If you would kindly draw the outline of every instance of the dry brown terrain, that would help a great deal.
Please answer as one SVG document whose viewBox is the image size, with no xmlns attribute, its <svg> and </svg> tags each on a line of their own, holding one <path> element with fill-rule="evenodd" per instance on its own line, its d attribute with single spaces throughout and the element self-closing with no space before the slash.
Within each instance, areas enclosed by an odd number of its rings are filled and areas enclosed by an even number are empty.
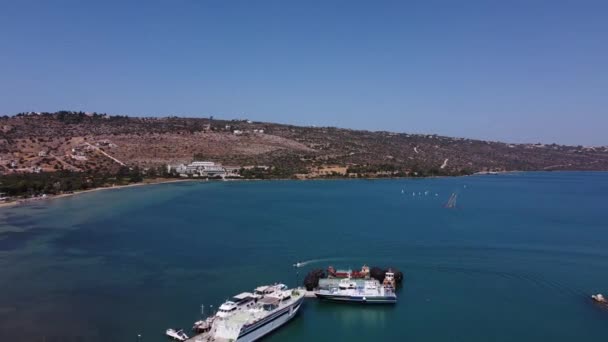
<svg viewBox="0 0 608 342">
<path fill-rule="evenodd" d="M 117 170 L 123 163 L 128 166 L 155 167 L 170 163 L 189 162 L 195 159 L 216 161 L 228 165 L 267 165 L 286 169 L 292 174 L 309 175 L 305 177 L 343 176 L 354 173 L 361 175 L 391 175 L 396 174 L 451 175 L 490 170 L 502 171 L 517 170 L 608 170 L 608 148 L 533 144 L 511 144 L 429 135 L 416 135 L 401 133 L 361 131 L 328 127 L 315 128 L 256 122 L 189 118 L 137 118 L 66 112 L 59 113 L 27 114 L 0 118 L 0 173 L 66 170 L 84 171 L 89 170 Z"/>
</svg>

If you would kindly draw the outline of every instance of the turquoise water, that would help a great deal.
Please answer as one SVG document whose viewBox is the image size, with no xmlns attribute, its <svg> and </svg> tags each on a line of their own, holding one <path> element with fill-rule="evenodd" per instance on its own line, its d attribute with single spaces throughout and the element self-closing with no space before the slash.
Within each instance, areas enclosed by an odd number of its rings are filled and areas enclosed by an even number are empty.
<svg viewBox="0 0 608 342">
<path fill-rule="evenodd" d="M 0 341 L 135 341 L 139 332 L 143 341 L 164 341 L 162 334 L 167 327 L 189 328 L 199 315 L 201 304 L 217 305 L 229 296 L 260 284 L 280 281 L 292 285 L 304 277 L 290 266 L 294 261 L 310 261 L 302 271 L 329 266 L 360 268 L 361 264 L 398 267 L 406 276 L 395 307 L 352 306 L 307 300 L 298 318 L 266 339 L 270 341 L 366 341 L 377 339 L 399 341 L 573 341 L 606 341 L 608 311 L 591 303 L 588 294 L 608 291 L 608 173 L 520 173 L 507 175 L 435 179 L 176 183 L 97 192 L 20 207 L 0 209 Z M 456 209 L 442 208 L 452 192 L 459 193 Z"/>
</svg>

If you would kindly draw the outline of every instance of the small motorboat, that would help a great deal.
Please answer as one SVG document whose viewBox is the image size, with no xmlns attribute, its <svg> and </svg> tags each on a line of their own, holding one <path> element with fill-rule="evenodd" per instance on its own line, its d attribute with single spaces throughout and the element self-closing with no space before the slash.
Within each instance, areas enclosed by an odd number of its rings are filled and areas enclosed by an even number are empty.
<svg viewBox="0 0 608 342">
<path fill-rule="evenodd" d="M 166 335 L 170 338 L 174 340 L 180 341 L 184 341 L 188 339 L 188 336 L 185 334 L 183 330 L 179 330 L 171 329 L 171 328 L 166 330 Z"/>
<path fill-rule="evenodd" d="M 298 268 L 304 266 L 304 263 L 300 262 L 297 262 L 293 264 L 294 269 L 295 268 Z"/>
<path fill-rule="evenodd" d="M 602 294 L 598 293 L 599 294 L 592 295 L 591 298 L 595 301 L 602 304 L 607 305 L 608 305 L 608 301 Z"/>
<path fill-rule="evenodd" d="M 207 319 L 203 320 L 196 321 L 192 329 L 194 332 L 198 334 L 206 332 L 210 330 L 213 322 L 213 317 L 208 317 Z"/>
</svg>

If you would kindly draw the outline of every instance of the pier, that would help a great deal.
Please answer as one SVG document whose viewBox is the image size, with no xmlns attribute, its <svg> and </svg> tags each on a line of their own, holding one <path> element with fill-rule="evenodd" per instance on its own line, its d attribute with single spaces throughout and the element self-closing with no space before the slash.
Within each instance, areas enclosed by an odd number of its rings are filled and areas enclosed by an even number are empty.
<svg viewBox="0 0 608 342">
<path fill-rule="evenodd" d="M 316 298 L 316 296 L 314 292 L 315 291 L 305 291 L 304 293 L 304 297 L 307 298 Z"/>
</svg>

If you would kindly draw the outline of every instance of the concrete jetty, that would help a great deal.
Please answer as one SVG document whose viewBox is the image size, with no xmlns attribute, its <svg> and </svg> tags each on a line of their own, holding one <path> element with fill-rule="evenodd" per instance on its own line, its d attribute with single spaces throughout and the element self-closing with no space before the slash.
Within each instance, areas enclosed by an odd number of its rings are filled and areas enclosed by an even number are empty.
<svg viewBox="0 0 608 342">
<path fill-rule="evenodd" d="M 304 296 L 306 298 L 316 298 L 316 296 L 314 292 L 315 291 L 305 291 Z"/>
</svg>

